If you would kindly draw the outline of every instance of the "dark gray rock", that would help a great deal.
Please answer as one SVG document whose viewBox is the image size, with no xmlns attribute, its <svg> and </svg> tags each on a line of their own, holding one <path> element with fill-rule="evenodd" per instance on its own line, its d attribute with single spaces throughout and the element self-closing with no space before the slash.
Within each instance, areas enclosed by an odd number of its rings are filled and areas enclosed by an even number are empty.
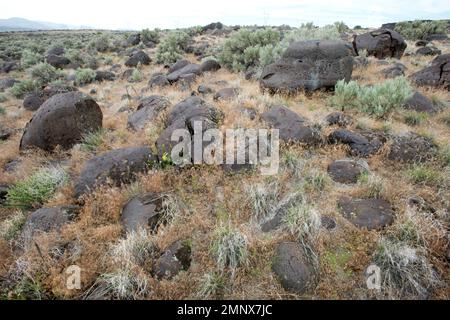
<svg viewBox="0 0 450 320">
<path fill-rule="evenodd" d="M 349 126 L 353 123 L 353 119 L 349 116 L 341 112 L 334 112 L 325 117 L 325 123 L 330 126 L 332 125 L 336 125 L 341 127 L 345 127 Z"/>
<path fill-rule="evenodd" d="M 301 117 L 294 112 L 285 107 L 281 106 L 282 107 L 273 107 L 268 111 L 262 114 L 261 118 L 272 127 L 279 130 L 279 136 L 281 140 L 286 141 L 299 142 L 311 145 L 319 143 L 321 139 L 320 137 L 320 133 L 313 128 L 309 126 L 306 119 Z"/>
<path fill-rule="evenodd" d="M 332 230 L 336 228 L 336 222 L 332 217 L 328 216 L 321 216 L 321 226 L 326 229 L 328 230 Z"/>
<path fill-rule="evenodd" d="M 197 88 L 198 93 L 203 94 L 208 94 L 213 93 L 213 89 L 205 85 L 201 84 L 200 86 L 199 84 L 198 90 Z"/>
<path fill-rule="evenodd" d="M 190 64 L 191 64 L 190 61 L 189 61 L 185 59 L 180 59 L 182 60 L 179 60 L 175 63 L 169 68 L 168 73 L 169 74 L 181 69 Z"/>
<path fill-rule="evenodd" d="M 201 75 L 202 71 L 200 65 L 196 64 L 189 64 L 167 75 L 167 78 L 170 83 L 175 82 L 179 80 L 181 76 L 188 74 L 190 74 Z"/>
<path fill-rule="evenodd" d="M 141 40 L 141 35 L 138 33 L 137 33 L 130 35 L 127 39 L 127 45 L 130 46 L 134 46 L 139 44 Z"/>
<path fill-rule="evenodd" d="M 110 180 L 114 185 L 119 186 L 125 183 L 129 183 L 135 180 L 138 174 L 146 172 L 156 160 L 151 151 L 148 147 L 133 147 L 121 149 L 113 150 L 89 160 L 82 171 L 75 185 L 75 197 L 80 197 L 96 187 L 108 183 Z"/>
<path fill-rule="evenodd" d="M 0 67 L 0 73 L 8 73 L 12 71 L 18 70 L 19 68 L 18 64 L 16 62 L 12 61 L 6 61 L 8 62 L 4 62 Z"/>
<path fill-rule="evenodd" d="M 162 196 L 154 193 L 149 193 L 142 196 L 135 197 L 126 203 L 122 210 L 121 218 L 121 222 L 126 232 L 135 232 L 141 229 L 148 229 L 155 231 L 161 221 L 160 221 L 163 216 L 161 212 L 162 208 Z"/>
<path fill-rule="evenodd" d="M 7 198 L 9 187 L 9 185 L 5 184 L 0 184 L 0 204 L 6 203 L 5 202 Z"/>
<path fill-rule="evenodd" d="M 46 101 L 38 110 L 30 121 L 26 126 L 20 144 L 20 149 L 23 150 L 32 147 L 40 148 L 47 151 L 51 151 L 58 145 L 65 149 L 71 148 L 72 146 L 81 141 L 85 134 L 99 130 L 102 126 L 102 111 L 96 102 L 90 97 L 78 92 L 69 92 L 55 95 Z"/>
<path fill-rule="evenodd" d="M 420 112 L 424 112 L 430 114 L 434 114 L 440 111 L 440 108 L 434 104 L 432 100 L 428 98 L 419 92 L 415 92 L 413 96 L 405 102 L 404 108 L 406 109 L 415 111 Z"/>
<path fill-rule="evenodd" d="M 194 122 L 198 121 L 202 122 L 202 128 L 203 132 L 208 129 L 217 128 L 218 124 L 223 120 L 224 116 L 223 112 L 216 108 L 207 104 L 201 99 L 195 96 L 191 96 L 173 107 L 168 116 L 166 129 L 161 134 L 157 140 L 156 145 L 158 152 L 159 159 L 161 159 L 165 153 L 170 155 L 172 149 L 178 142 L 171 141 L 171 137 L 174 130 L 181 129 L 189 130 L 190 134 L 194 134 Z"/>
<path fill-rule="evenodd" d="M 239 92 L 239 90 L 235 88 L 224 88 L 220 90 L 214 95 L 214 100 L 218 101 L 219 100 L 229 100 L 234 98 L 238 96 Z"/>
<path fill-rule="evenodd" d="M 52 48 L 51 47 L 48 51 L 47 49 L 46 55 L 52 55 L 61 56 L 65 54 L 65 49 L 62 47 L 56 47 Z"/>
<path fill-rule="evenodd" d="M 56 68 L 61 69 L 62 69 L 69 65 L 71 62 L 68 58 L 61 56 L 59 56 L 52 54 L 46 56 L 46 62 Z"/>
<path fill-rule="evenodd" d="M 33 92 L 35 93 L 30 93 L 25 96 L 23 102 L 23 106 L 26 110 L 31 111 L 35 111 L 39 109 L 41 105 L 45 102 L 45 99 L 38 93 L 37 93 Z"/>
<path fill-rule="evenodd" d="M 391 206 L 387 201 L 380 199 L 353 199 L 345 197 L 338 200 L 338 205 L 341 210 L 344 217 L 357 227 L 372 230 L 379 230 L 392 224 L 394 220 L 394 212 Z"/>
<path fill-rule="evenodd" d="M 108 71 L 96 71 L 96 75 L 95 80 L 99 82 L 106 81 L 113 81 L 116 79 L 116 75 L 112 72 Z"/>
<path fill-rule="evenodd" d="M 216 61 L 211 59 L 203 62 L 200 66 L 201 71 L 203 72 L 207 72 L 216 71 L 220 69 L 222 69 L 221 68 L 220 64 Z"/>
<path fill-rule="evenodd" d="M 60 206 L 49 208 L 42 208 L 34 212 L 30 215 L 25 223 L 23 230 L 24 234 L 26 234 L 28 239 L 31 235 L 31 237 L 39 232 L 49 232 L 54 230 L 59 231 L 61 227 L 74 219 L 78 214 L 81 208 L 77 206 L 69 205 L 64 206 Z"/>
<path fill-rule="evenodd" d="M 365 49 L 370 56 L 374 56 L 379 59 L 391 58 L 395 58 L 400 59 L 403 55 L 407 47 L 407 44 L 403 37 L 397 32 L 389 29 L 380 29 L 373 31 L 360 35 L 354 37 L 353 45 L 357 52 L 358 53 Z"/>
<path fill-rule="evenodd" d="M 450 91 L 450 54 L 444 54 L 435 58 L 432 62 L 430 66 L 423 69 L 411 75 L 411 79 L 415 84 L 421 86 L 442 87 Z"/>
<path fill-rule="evenodd" d="M 407 67 L 400 63 L 394 63 L 393 65 L 383 70 L 382 69 L 382 74 L 383 74 L 385 78 L 390 79 L 405 75 L 406 68 Z"/>
<path fill-rule="evenodd" d="M 350 148 L 350 154 L 357 156 L 368 157 L 378 152 L 383 145 L 386 141 L 383 135 L 377 133 L 371 132 L 362 132 L 358 133 L 345 129 L 337 129 L 329 135 L 328 140 L 331 143 L 342 143 L 348 145 Z"/>
<path fill-rule="evenodd" d="M 278 277 L 282 286 L 285 290 L 299 294 L 304 294 L 315 287 L 318 275 L 314 266 L 308 259 L 299 244 L 294 242 L 284 242 L 279 245 L 276 251 L 275 260 L 272 266 L 272 270 Z"/>
<path fill-rule="evenodd" d="M 328 172 L 332 179 L 336 182 L 347 184 L 353 184 L 357 182 L 362 173 L 367 172 L 366 168 L 356 161 L 352 160 L 337 160 L 328 166 Z"/>
<path fill-rule="evenodd" d="M 15 84 L 21 82 L 12 78 L 3 78 L 5 79 L 0 79 L 0 91 L 5 91 L 3 90 L 8 89 L 14 86 Z"/>
<path fill-rule="evenodd" d="M 425 137 L 418 135 L 414 133 L 410 133 L 404 136 L 394 138 L 392 145 L 388 154 L 388 159 L 394 161 L 405 162 L 410 163 L 425 162 L 431 159 L 437 155 L 438 148 L 431 140 Z"/>
<path fill-rule="evenodd" d="M 150 88 L 159 87 L 164 87 L 170 85 L 170 83 L 168 80 L 166 75 L 158 74 L 151 76 L 151 78 L 148 84 Z"/>
<path fill-rule="evenodd" d="M 438 55 L 442 54 L 442 51 L 439 49 L 433 46 L 427 46 L 425 47 L 420 48 L 416 51 L 416 55 L 423 56 L 429 56 Z"/>
<path fill-rule="evenodd" d="M 181 271 L 186 271 L 189 269 L 191 262 L 191 248 L 188 242 L 180 240 L 175 242 L 169 246 L 161 256 L 156 262 L 153 269 L 154 276 L 158 279 L 165 279 L 170 280 L 174 277 Z"/>
<path fill-rule="evenodd" d="M 165 97 L 159 96 L 149 96 L 139 100 L 139 104 L 136 111 L 128 117 L 128 127 L 134 130 L 142 130 L 146 125 L 152 121 L 164 110 L 171 104 Z"/>
<path fill-rule="evenodd" d="M 292 43 L 279 61 L 264 68 L 261 75 L 260 82 L 262 88 L 267 89 L 271 92 L 295 92 L 299 90 L 313 91 L 323 88 L 333 88 L 339 80 L 343 80 L 350 81 L 353 69 L 353 57 L 352 48 L 342 41 L 305 41 Z"/>
<path fill-rule="evenodd" d="M 431 35 L 427 35 L 425 38 L 426 41 L 443 41 L 448 40 L 448 36 L 445 34 L 429 34 Z"/>
<path fill-rule="evenodd" d="M 150 57 L 143 51 L 138 51 L 129 58 L 125 63 L 126 66 L 129 67 L 137 67 L 139 63 L 143 65 L 149 65 L 151 61 Z"/>
</svg>

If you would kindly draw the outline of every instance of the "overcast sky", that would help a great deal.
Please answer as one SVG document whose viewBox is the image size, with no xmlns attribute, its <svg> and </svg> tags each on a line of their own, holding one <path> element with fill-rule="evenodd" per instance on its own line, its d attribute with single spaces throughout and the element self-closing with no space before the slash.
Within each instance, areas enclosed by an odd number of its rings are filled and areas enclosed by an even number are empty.
<svg viewBox="0 0 450 320">
<path fill-rule="evenodd" d="M 76 25 L 81 25 L 107 29 L 118 29 L 167 28 L 186 27 L 196 25 L 203 25 L 215 21 L 220 21 L 228 25 L 243 24 L 274 25 L 288 24 L 292 26 L 297 26 L 304 22 L 312 21 L 319 25 L 330 23 L 341 19 L 351 26 L 358 25 L 376 27 L 385 22 L 418 19 L 450 19 L 450 0 L 339 0 L 335 1 L 317 0 L 163 0 L 152 1 L 146 0 L 78 0 L 74 1 L 26 0 L 14 0 L 1 2 L 0 18 L 21 17 L 26 19 Z"/>
</svg>

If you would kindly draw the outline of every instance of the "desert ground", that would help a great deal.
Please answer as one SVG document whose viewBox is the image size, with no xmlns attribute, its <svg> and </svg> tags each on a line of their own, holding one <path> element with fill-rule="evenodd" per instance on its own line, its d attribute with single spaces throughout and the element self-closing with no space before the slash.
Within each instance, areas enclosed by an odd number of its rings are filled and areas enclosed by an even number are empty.
<svg viewBox="0 0 450 320">
<path fill-rule="evenodd" d="M 449 299 L 450 113 L 450 41 L 446 35 L 419 34 L 397 27 L 400 37 L 388 29 L 372 35 L 365 45 L 362 37 L 375 29 L 348 29 L 343 23 L 321 28 L 310 25 L 293 28 L 232 27 L 215 24 L 183 30 L 145 30 L 141 32 L 85 31 L 0 32 L 0 297 L 4 299 Z M 192 116 L 222 131 L 239 128 L 280 129 L 280 165 L 276 175 L 263 175 L 253 166 L 235 167 L 201 164 L 178 167 L 161 147 L 174 126 L 189 127 Z M 375 274 L 369 270 L 379 270 L 378 288 L 367 286 Z M 318 71 L 316 81 L 310 80 L 311 70 Z M 338 81 L 333 80 L 341 71 L 344 75 Z M 72 277 L 78 271 L 81 282 Z M 320 68 L 324 60 L 330 67 Z"/>
</svg>

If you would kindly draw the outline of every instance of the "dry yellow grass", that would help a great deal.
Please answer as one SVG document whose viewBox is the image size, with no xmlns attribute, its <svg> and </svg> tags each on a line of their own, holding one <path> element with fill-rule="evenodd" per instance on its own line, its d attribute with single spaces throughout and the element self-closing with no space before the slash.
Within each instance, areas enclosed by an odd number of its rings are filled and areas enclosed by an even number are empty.
<svg viewBox="0 0 450 320">
<path fill-rule="evenodd" d="M 322 232 L 317 248 L 320 256 L 320 280 L 315 291 L 304 297 L 285 292 L 270 269 L 276 244 L 283 240 L 294 240 L 286 233 L 262 234 L 251 222 L 252 213 L 246 194 L 246 186 L 266 182 L 266 178 L 256 174 L 227 175 L 219 168 L 201 166 L 180 171 L 173 168 L 163 171 L 153 171 L 141 176 L 134 185 L 117 188 L 102 187 L 86 197 L 82 211 L 75 221 L 65 226 L 60 233 L 49 233 L 36 239 L 37 245 L 25 252 L 0 239 L 0 276 L 6 276 L 14 267 L 14 260 L 20 258 L 27 262 L 26 274 L 39 280 L 47 292 L 59 298 L 81 298 L 101 274 L 113 271 L 106 254 L 111 246 L 124 236 L 120 223 L 121 209 L 132 193 L 163 192 L 175 194 L 188 208 L 175 223 L 160 228 L 155 238 L 158 247 L 163 249 L 176 240 L 189 238 L 192 242 L 192 264 L 188 272 L 182 272 L 173 280 L 156 281 L 147 273 L 151 291 L 147 299 L 181 299 L 204 298 L 198 295 L 204 275 L 215 270 L 215 263 L 210 250 L 214 230 L 225 220 L 249 238 L 249 264 L 238 269 L 234 279 L 227 279 L 222 297 L 228 299 L 297 299 L 301 298 L 332 299 L 370 298 L 371 294 L 365 287 L 363 272 L 370 263 L 379 238 L 382 233 L 362 231 L 353 226 L 340 215 L 335 204 L 341 195 L 364 196 L 364 189 L 359 186 L 344 186 L 333 183 L 324 191 L 311 191 L 307 195 L 323 215 L 329 215 L 336 219 L 338 226 L 336 230 Z M 91 84 L 79 90 L 88 94 L 93 87 L 97 89 L 96 99 L 104 115 L 103 125 L 107 131 L 102 144 L 96 150 L 97 154 L 123 147 L 146 145 L 153 147 L 163 124 L 161 118 L 141 133 L 127 130 L 127 113 L 118 113 L 123 105 L 136 109 L 137 101 L 120 100 L 123 95 L 164 95 L 174 105 L 189 96 L 192 91 L 182 91 L 175 86 L 144 91 L 151 74 L 163 71 L 162 67 L 153 65 L 140 67 L 145 80 L 131 85 L 125 80 Z M 205 100 L 221 109 L 226 115 L 221 130 L 234 127 L 255 128 L 267 127 L 259 120 L 251 121 L 242 115 L 241 107 L 251 107 L 261 114 L 271 105 L 286 105 L 313 123 L 317 123 L 334 110 L 328 103 L 329 93 L 319 92 L 312 95 L 274 96 L 260 93 L 258 81 L 245 81 L 243 75 L 223 70 L 198 77 L 191 90 L 204 83 L 216 90 L 228 86 L 241 88 L 240 96 L 230 101 L 214 102 L 210 94 Z M 382 152 L 366 160 L 371 170 L 385 181 L 383 196 L 396 208 L 396 221 L 392 228 L 404 221 L 407 197 L 418 195 L 440 210 L 448 212 L 449 189 L 437 194 L 436 188 L 413 184 L 405 176 L 403 166 L 387 162 Z M 83 151 L 77 146 L 68 151 L 51 154 L 36 152 L 19 153 L 18 145 L 22 133 L 18 132 L 0 146 L 0 183 L 12 183 L 27 176 L 46 162 L 64 160 L 71 175 L 76 177 L 92 154 Z M 308 152 L 312 155 L 307 161 L 306 171 L 314 169 L 326 174 L 327 167 L 332 161 L 347 157 L 347 150 L 344 146 L 327 145 L 311 149 L 298 146 L 282 146 L 281 157 L 288 152 L 301 160 Z M 447 112 L 429 117 L 426 122 L 416 127 L 410 127 L 404 123 L 401 114 L 394 113 L 388 121 L 393 133 L 411 131 L 431 133 L 440 145 L 449 145 L 450 133 L 448 125 L 439 120 Z M 3 122 L 9 128 L 22 129 L 33 113 L 21 111 L 21 101 L 11 97 L 5 105 L 7 112 Z M 446 245 L 442 238 L 430 238 L 431 260 L 441 274 L 448 288 L 450 273 L 443 257 Z M 353 77 L 364 84 L 382 83 L 381 69 L 386 68 L 373 61 L 368 68 L 355 70 Z M 82 267 L 82 291 L 66 290 L 64 269 L 73 264 Z M 72 184 L 61 189 L 44 206 L 75 204 Z M 272 180 L 278 181 L 283 193 L 292 192 L 298 182 L 290 172 L 281 171 Z M 383 128 L 385 122 L 368 117 L 352 109 L 348 113 L 371 129 Z M 401 60 L 407 67 L 408 76 L 431 58 L 407 57 Z M 420 89 L 426 94 L 445 101 L 450 100 L 449 91 Z M 4 172 L 4 164 L 18 158 L 22 161 L 14 172 Z M 12 213 L 12 209 L 0 207 L 0 216 L 3 221 Z M 55 257 L 53 248 L 68 248 L 62 255 Z M 447 291 L 437 292 L 435 298 L 449 298 Z M 115 56 L 114 63 L 123 63 L 122 58 Z M 189 60 L 194 62 L 196 57 L 188 56 Z M 208 41 L 221 41 L 215 38 Z M 326 128 L 324 134 L 332 129 Z"/>
</svg>

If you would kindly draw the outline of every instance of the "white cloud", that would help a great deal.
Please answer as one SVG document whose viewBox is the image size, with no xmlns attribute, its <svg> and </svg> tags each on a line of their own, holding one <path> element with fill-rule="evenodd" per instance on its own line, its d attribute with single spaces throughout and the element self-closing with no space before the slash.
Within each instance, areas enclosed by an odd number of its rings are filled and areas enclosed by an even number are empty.
<svg viewBox="0 0 450 320">
<path fill-rule="evenodd" d="M 37 20 L 112 29 L 119 28 L 132 28 L 157 27 L 168 28 L 201 25 L 214 21 L 221 21 L 226 24 L 287 24 L 296 25 L 306 21 L 313 21 L 319 24 L 324 24 L 339 20 L 343 20 L 351 25 L 359 24 L 369 26 L 377 26 L 383 22 L 420 18 L 439 18 L 450 13 L 450 0 L 420 0 L 412 2 L 405 0 L 381 0 L 367 1 L 343 0 L 337 1 L 313 0 L 230 0 L 215 2 L 208 0 L 196 0 L 184 1 L 178 0 L 153 2 L 142 0 L 133 0 L 125 1 L 109 0 L 103 1 L 81 0 L 73 2 L 42 0 L 38 1 L 28 0 L 17 0 L 3 2 L 0 18 L 21 17 Z"/>
</svg>

